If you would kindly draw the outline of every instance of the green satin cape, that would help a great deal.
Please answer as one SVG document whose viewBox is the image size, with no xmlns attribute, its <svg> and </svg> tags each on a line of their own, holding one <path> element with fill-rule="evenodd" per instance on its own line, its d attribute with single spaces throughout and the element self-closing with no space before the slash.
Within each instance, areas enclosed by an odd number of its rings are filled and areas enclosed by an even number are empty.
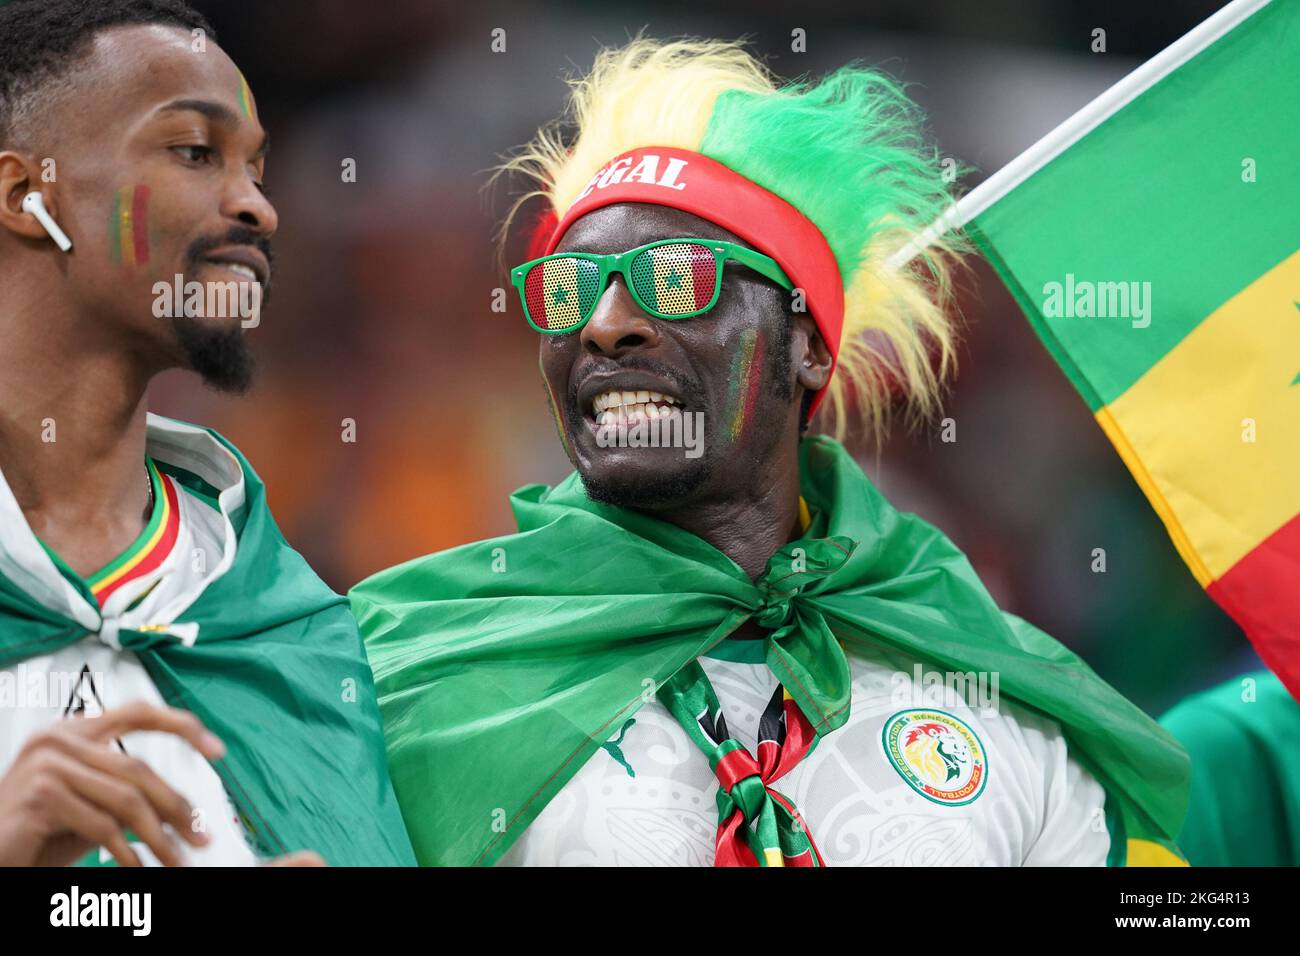
<svg viewBox="0 0 1300 956">
<path fill-rule="evenodd" d="M 1105 785 L 1116 844 L 1146 839 L 1170 850 L 1186 809 L 1188 757 L 1171 737 L 1065 647 L 1025 622 L 998 609 L 964 556 L 944 535 L 917 517 L 894 511 L 842 447 L 823 435 L 800 444 L 801 490 L 814 516 L 805 536 L 778 550 L 757 582 L 711 544 L 666 522 L 589 500 L 576 472 L 553 489 L 529 485 L 511 496 L 519 532 L 423 557 L 377 574 L 350 592 L 376 678 L 393 782 L 418 859 L 423 865 L 494 863 L 599 746 L 674 673 L 751 618 L 772 632 L 765 638 L 767 663 L 822 734 L 844 723 L 850 705 L 849 655 L 857 645 L 885 644 L 943 670 L 999 672 L 1001 693 L 1060 722 L 1073 753 Z"/>
</svg>

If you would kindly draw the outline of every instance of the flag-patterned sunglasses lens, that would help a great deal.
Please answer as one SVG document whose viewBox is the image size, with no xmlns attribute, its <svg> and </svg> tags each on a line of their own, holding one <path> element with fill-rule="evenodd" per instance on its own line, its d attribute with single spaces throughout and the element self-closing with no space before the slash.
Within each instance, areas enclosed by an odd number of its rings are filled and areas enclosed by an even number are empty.
<svg viewBox="0 0 1300 956">
<path fill-rule="evenodd" d="M 566 331 L 580 325 L 590 313 L 599 295 L 600 270 L 597 264 L 585 259 L 562 257 L 546 260 L 533 266 L 524 279 L 524 298 L 530 318 L 539 327 L 548 331 Z"/>
<path fill-rule="evenodd" d="M 717 266 L 713 252 L 703 244 L 682 242 L 656 246 L 639 253 L 633 261 L 629 271 L 631 283 L 642 302 L 652 310 L 665 315 L 685 315 L 701 311 L 711 305 L 717 285 Z"/>
</svg>

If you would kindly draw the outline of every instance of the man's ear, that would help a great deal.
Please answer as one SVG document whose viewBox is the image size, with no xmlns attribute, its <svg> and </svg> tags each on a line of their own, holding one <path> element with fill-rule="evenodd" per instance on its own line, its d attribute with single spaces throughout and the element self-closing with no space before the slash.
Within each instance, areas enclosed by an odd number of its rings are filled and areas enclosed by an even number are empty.
<svg viewBox="0 0 1300 956">
<path fill-rule="evenodd" d="M 795 367 L 798 382 L 806 391 L 817 392 L 826 386 L 830 379 L 833 364 L 830 352 L 812 318 L 806 314 L 795 315 L 794 351 Z"/>
<path fill-rule="evenodd" d="M 41 184 L 39 168 L 19 153 L 12 151 L 1 151 L 0 156 L 0 227 L 25 238 L 49 241 L 49 236 L 35 217 L 23 209 L 22 200 L 32 190 L 41 191 L 45 208 L 56 221 L 58 217 L 57 201 L 52 184 Z"/>
</svg>

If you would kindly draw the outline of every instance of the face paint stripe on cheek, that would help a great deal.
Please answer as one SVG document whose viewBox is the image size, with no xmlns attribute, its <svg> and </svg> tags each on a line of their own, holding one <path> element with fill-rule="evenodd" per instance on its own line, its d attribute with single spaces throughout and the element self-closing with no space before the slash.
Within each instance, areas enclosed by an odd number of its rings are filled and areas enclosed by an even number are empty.
<svg viewBox="0 0 1300 956">
<path fill-rule="evenodd" d="M 757 398 L 762 369 L 763 338 L 755 328 L 743 333 L 741 346 L 734 359 L 731 380 L 731 393 L 728 404 L 731 409 L 730 437 L 733 442 L 739 438 L 753 410 Z"/>
<path fill-rule="evenodd" d="M 123 194 L 123 190 L 119 189 L 114 194 L 114 199 L 112 209 L 110 213 L 109 222 L 110 251 L 112 260 L 116 263 L 121 263 L 123 251 L 121 233 Z"/>
<path fill-rule="evenodd" d="M 543 380 L 546 387 L 552 414 L 562 445 L 567 457 L 574 458 L 568 439 L 561 412 L 548 379 L 541 367 L 541 362 L 539 358 L 539 369 L 543 371 Z"/>
<path fill-rule="evenodd" d="M 148 205 L 151 191 L 148 186 L 142 184 L 134 187 L 122 187 L 115 194 L 110 226 L 111 253 L 113 260 L 132 268 L 146 264 L 149 260 L 149 236 Z"/>
</svg>

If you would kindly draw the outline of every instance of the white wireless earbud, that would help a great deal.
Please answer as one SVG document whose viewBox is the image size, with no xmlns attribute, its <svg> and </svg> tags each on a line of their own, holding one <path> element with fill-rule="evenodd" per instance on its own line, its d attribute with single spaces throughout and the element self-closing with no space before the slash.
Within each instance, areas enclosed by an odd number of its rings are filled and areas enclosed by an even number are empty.
<svg viewBox="0 0 1300 956">
<path fill-rule="evenodd" d="M 21 204 L 24 211 L 32 215 L 42 226 L 63 252 L 67 252 L 72 248 L 72 243 L 45 208 L 42 194 L 37 191 L 31 191 L 24 197 Z"/>
</svg>

